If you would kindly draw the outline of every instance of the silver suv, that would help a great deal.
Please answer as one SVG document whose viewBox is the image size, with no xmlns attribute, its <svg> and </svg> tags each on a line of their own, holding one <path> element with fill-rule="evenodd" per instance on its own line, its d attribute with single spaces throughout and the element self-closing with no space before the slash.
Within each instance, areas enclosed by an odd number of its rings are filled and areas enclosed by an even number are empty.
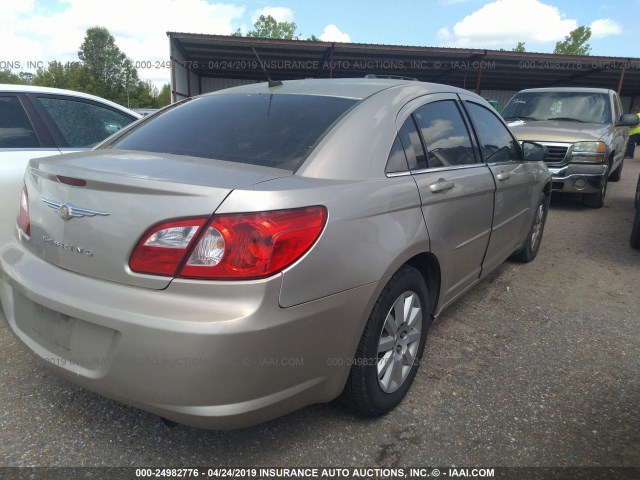
<svg viewBox="0 0 640 480">
<path fill-rule="evenodd" d="M 629 114 L 623 114 L 620 100 L 616 92 L 604 88 L 554 88 L 527 89 L 516 94 L 501 113 L 519 140 L 535 141 L 547 147 L 548 153 L 546 162 L 553 176 L 553 191 L 581 193 L 584 205 L 593 208 L 602 208 L 608 180 L 614 182 L 620 180 L 628 134 L 628 127 L 638 123 L 638 116 Z"/>
</svg>

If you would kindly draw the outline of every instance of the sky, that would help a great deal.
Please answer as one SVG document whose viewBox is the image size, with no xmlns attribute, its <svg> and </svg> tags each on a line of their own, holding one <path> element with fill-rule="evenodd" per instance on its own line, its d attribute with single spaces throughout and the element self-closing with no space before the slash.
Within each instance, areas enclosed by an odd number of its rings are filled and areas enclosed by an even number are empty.
<svg viewBox="0 0 640 480">
<path fill-rule="evenodd" d="M 223 1 L 189 0 L 0 0 L 0 70 L 8 68 L 14 71 L 33 71 L 36 66 L 46 66 L 49 61 L 74 61 L 88 27 L 105 26 L 115 38 L 120 49 L 138 65 L 151 64 L 152 68 L 139 68 L 140 77 L 160 85 L 169 81 L 169 71 L 155 66 L 169 58 L 167 31 L 212 34 L 230 34 L 240 27 L 245 34 L 261 14 L 270 14 L 279 21 L 296 22 L 301 39 L 315 35 L 326 41 L 417 46 L 510 49 L 522 40 L 527 51 L 551 53 L 556 43 L 578 26 L 591 26 L 591 55 L 640 58 L 640 0 L 613 1 L 577 0 L 326 0 L 319 1 L 281 0 Z"/>
</svg>

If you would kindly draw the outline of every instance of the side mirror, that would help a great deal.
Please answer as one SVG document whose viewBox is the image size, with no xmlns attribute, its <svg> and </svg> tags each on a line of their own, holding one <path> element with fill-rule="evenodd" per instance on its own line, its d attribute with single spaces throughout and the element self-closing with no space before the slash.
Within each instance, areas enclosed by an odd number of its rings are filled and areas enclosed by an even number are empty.
<svg viewBox="0 0 640 480">
<path fill-rule="evenodd" d="M 537 162 L 546 160 L 548 154 L 548 150 L 546 146 L 530 141 L 522 141 L 522 147 L 523 157 L 525 161 Z"/>
<path fill-rule="evenodd" d="M 616 124 L 616 126 L 635 126 L 639 124 L 640 118 L 638 115 L 634 114 L 622 114 L 620 118 Z"/>
</svg>

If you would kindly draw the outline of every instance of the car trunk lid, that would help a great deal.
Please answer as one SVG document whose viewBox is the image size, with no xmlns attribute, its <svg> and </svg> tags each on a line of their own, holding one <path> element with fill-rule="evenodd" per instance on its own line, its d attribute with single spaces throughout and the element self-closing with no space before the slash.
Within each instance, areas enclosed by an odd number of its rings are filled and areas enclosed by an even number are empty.
<svg viewBox="0 0 640 480">
<path fill-rule="evenodd" d="M 31 237 L 26 243 L 33 252 L 45 260 L 58 266 L 87 276 L 130 285 L 158 289 L 165 288 L 172 279 L 168 277 L 138 274 L 128 269 L 129 258 L 138 241 L 151 226 L 171 219 L 210 216 L 233 189 L 245 187 L 290 174 L 284 170 L 177 155 L 122 151 L 94 151 L 86 153 L 66 155 L 52 159 L 35 159 L 30 162 L 27 177 L 31 224 Z"/>
</svg>

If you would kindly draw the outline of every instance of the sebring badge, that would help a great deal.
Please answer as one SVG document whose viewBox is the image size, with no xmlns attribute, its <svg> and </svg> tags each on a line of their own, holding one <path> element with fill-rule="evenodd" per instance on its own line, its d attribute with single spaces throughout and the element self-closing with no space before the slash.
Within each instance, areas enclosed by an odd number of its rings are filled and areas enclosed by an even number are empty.
<svg viewBox="0 0 640 480">
<path fill-rule="evenodd" d="M 56 211 L 61 218 L 66 221 L 72 218 L 76 218 L 88 216 L 92 217 L 97 215 L 100 216 L 108 216 L 110 213 L 82 208 L 69 203 L 60 203 L 45 198 L 41 198 L 42 201 L 55 211 Z"/>
</svg>

